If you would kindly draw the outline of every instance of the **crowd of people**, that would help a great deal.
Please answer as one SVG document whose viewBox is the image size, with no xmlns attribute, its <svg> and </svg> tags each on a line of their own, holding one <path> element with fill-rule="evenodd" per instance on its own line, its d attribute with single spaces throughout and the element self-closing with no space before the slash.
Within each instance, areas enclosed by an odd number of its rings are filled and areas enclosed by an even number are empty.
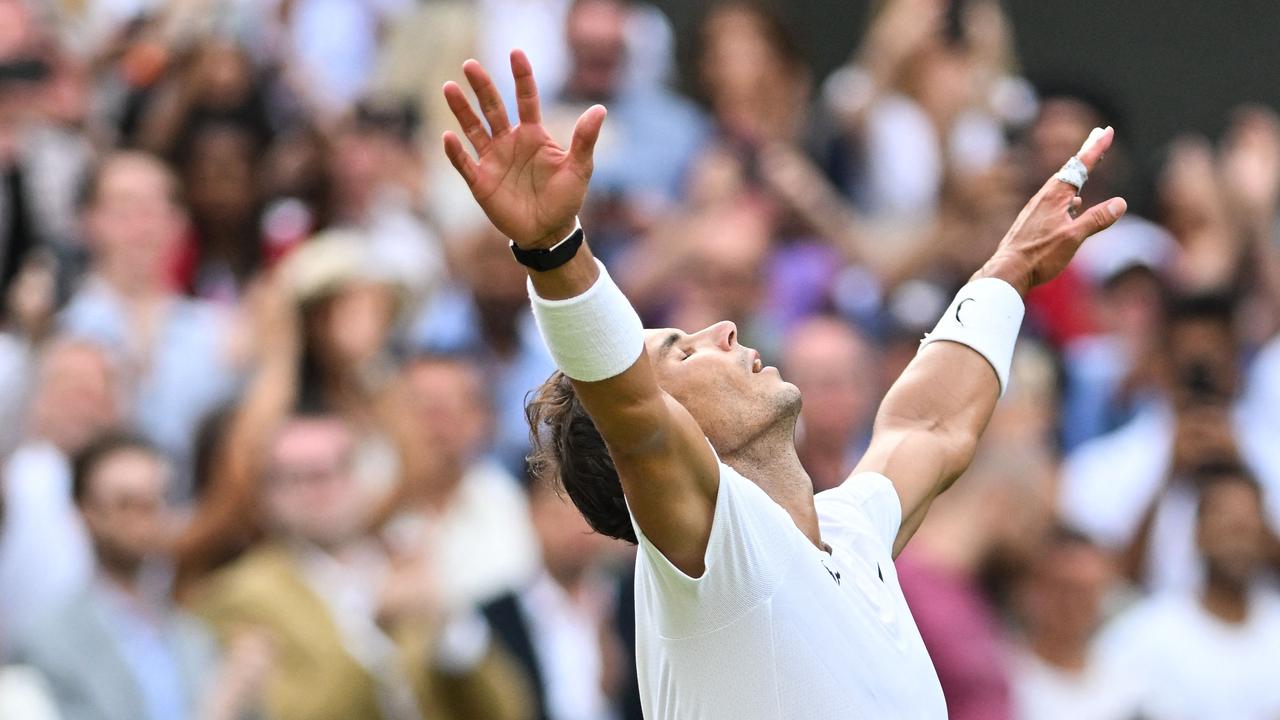
<svg viewBox="0 0 1280 720">
<path fill-rule="evenodd" d="M 0 720 L 637 719 L 631 546 L 594 534 L 555 486 L 529 481 L 525 397 L 555 370 L 529 315 L 524 273 L 446 162 L 437 138 L 452 122 L 438 90 L 469 56 L 501 69 L 511 47 L 525 48 L 539 74 L 546 124 L 567 140 L 573 118 L 594 102 L 609 107 L 582 227 L 648 325 L 694 330 L 724 319 L 804 394 L 797 446 L 817 491 L 839 484 L 861 455 L 877 403 L 953 295 L 996 245 L 1026 199 L 1095 126 L 1115 125 L 1118 141 L 1083 191 L 1085 206 L 1136 187 L 1152 198 L 1088 243 L 1062 277 L 1032 293 L 1011 383 L 969 472 L 941 498 L 898 562 L 898 573 L 956 720 L 1274 720 L 1280 717 L 1280 276 L 1280 116 L 1260 106 L 1237 108 L 1220 140 L 1190 134 L 1169 145 L 1155 178 L 1140 177 L 1123 141 L 1137 135 L 1098 86 L 1021 77 L 1008 21 L 997 1 L 884 0 L 844 66 L 819 78 L 785 17 L 751 0 L 710 2 L 694 39 L 688 93 L 676 92 L 675 32 L 657 8 L 630 0 L 0 0 Z"/>
</svg>

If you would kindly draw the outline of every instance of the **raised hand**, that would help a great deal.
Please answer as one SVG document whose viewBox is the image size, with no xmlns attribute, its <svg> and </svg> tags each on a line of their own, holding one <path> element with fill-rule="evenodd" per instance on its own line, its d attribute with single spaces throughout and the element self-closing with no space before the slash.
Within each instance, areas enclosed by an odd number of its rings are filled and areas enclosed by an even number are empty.
<svg viewBox="0 0 1280 720">
<path fill-rule="evenodd" d="M 1082 203 L 1074 186 L 1052 177 L 1024 207 L 990 259 L 976 276 L 1003 278 L 1024 295 L 1030 288 L 1053 279 L 1065 268 L 1085 239 L 1115 223 L 1127 210 L 1124 198 L 1116 197 L 1100 203 L 1077 215 Z M 1079 152 L 1078 157 L 1088 170 L 1092 172 L 1112 142 L 1115 133 L 1109 126 L 1093 144 Z"/>
<path fill-rule="evenodd" d="M 516 85 L 519 124 L 511 127 L 503 101 L 485 69 L 476 60 L 468 60 L 462 67 L 489 127 L 482 123 L 458 85 L 451 81 L 443 86 L 444 97 L 478 156 L 473 160 L 455 133 L 445 132 L 443 138 L 445 152 L 494 226 L 524 249 L 548 248 L 571 234 L 584 199 L 593 167 L 592 153 L 607 111 L 600 105 L 591 106 L 577 121 L 569 148 L 564 149 L 552 139 L 541 123 L 538 92 L 529 60 L 521 50 L 511 52 L 511 67 Z"/>
</svg>

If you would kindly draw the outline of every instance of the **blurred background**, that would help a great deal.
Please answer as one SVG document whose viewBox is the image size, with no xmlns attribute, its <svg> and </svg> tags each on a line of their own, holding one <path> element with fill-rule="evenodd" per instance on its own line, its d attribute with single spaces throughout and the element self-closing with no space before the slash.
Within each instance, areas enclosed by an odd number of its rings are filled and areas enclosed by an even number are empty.
<svg viewBox="0 0 1280 720">
<path fill-rule="evenodd" d="M 523 276 L 438 147 L 451 122 L 438 89 L 471 56 L 488 65 L 510 98 L 507 52 L 525 48 L 538 74 L 547 125 L 562 139 L 590 103 L 609 106 L 583 226 L 648 325 L 695 330 L 724 318 L 805 394 L 797 447 L 818 491 L 838 485 L 863 451 L 877 403 L 958 288 L 989 255 L 1025 201 L 1097 125 L 1115 125 L 1117 144 L 1083 191 L 1086 204 L 1124 193 L 1132 212 L 1086 245 L 1062 277 L 1032 293 L 1011 382 L 971 470 L 941 499 L 899 562 L 899 575 L 956 720 L 1277 720 L 1280 716 L 1280 339 L 1280 87 L 1274 80 L 1280 7 L 1258 0 L 1230 4 L 920 0 L 773 3 L 598 0 L 0 0 L 0 719 L 628 720 L 640 717 L 633 662 L 632 548 L 593 534 L 556 489 L 528 481 L 524 397 L 553 371 L 528 312 Z"/>
</svg>

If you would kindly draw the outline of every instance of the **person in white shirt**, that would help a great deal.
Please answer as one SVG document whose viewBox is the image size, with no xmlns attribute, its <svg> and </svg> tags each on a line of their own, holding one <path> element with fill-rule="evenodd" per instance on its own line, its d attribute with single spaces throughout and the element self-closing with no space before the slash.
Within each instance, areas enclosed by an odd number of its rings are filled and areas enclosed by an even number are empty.
<svg viewBox="0 0 1280 720">
<path fill-rule="evenodd" d="M 594 530 L 640 544 L 636 565 L 637 663 L 645 716 L 658 719 L 943 718 L 947 712 L 938 680 L 898 585 L 892 560 L 922 521 L 931 501 L 962 473 L 1005 385 L 1027 290 L 1058 275 L 1086 237 L 1113 224 L 1127 207 L 1119 197 L 1084 211 L 1075 193 L 1112 141 L 1111 129 L 1094 131 L 1076 156 L 1032 198 L 987 264 L 967 284 L 882 404 L 868 450 L 844 484 L 816 496 L 795 452 L 794 435 L 800 392 L 737 340 L 737 327 L 724 321 L 692 334 L 673 329 L 643 331 L 639 317 L 586 247 L 576 218 L 586 192 L 605 108 L 593 105 L 578 119 L 569 148 L 561 148 L 543 128 L 537 89 L 527 56 L 516 50 L 511 55 L 520 124 L 512 127 L 497 89 L 479 62 L 462 66 L 487 121 L 486 128 L 457 83 L 445 83 L 444 96 L 479 158 L 473 158 L 452 131 L 444 135 L 445 152 L 494 226 L 512 241 L 510 250 L 529 272 L 530 296 L 541 334 L 560 370 L 539 390 L 529 408 L 536 463 L 544 474 L 555 474 Z"/>
<path fill-rule="evenodd" d="M 1119 572 L 1112 557 L 1083 534 L 1064 526 L 1053 529 L 1014 594 L 1023 636 L 1014 654 L 1012 677 L 1015 720 L 1132 720 L 1137 715 L 1138 695 L 1131 674 L 1098 649 L 1095 639 L 1103 621 L 1106 599 L 1118 588 Z"/>
<path fill-rule="evenodd" d="M 397 542 L 415 545 L 430 556 L 433 575 L 439 579 L 440 601 L 453 609 L 468 608 L 525 585 L 536 574 L 538 566 L 537 542 L 530 519 L 528 499 L 518 481 L 485 452 L 495 424 L 484 375 L 478 365 L 465 356 L 426 355 L 412 359 L 402 371 L 403 387 L 413 414 L 414 439 L 425 449 L 427 472 L 414 480 L 404 497 L 396 497 L 397 505 L 406 509 L 395 516 L 390 529 Z"/>
<path fill-rule="evenodd" d="M 1205 572 L 1205 586 L 1197 593 L 1164 592 L 1139 603 L 1117 619 L 1100 640 L 1101 652 L 1116 657 L 1116 665 L 1137 671 L 1136 686 L 1142 702 L 1141 717 L 1151 720 L 1273 720 L 1280 717 L 1280 683 L 1276 672 L 1280 665 L 1280 595 L 1261 580 L 1270 540 L 1262 508 L 1262 490 L 1242 469 L 1225 466 L 1200 474 L 1199 500 L 1196 511 L 1196 541 Z"/>
</svg>

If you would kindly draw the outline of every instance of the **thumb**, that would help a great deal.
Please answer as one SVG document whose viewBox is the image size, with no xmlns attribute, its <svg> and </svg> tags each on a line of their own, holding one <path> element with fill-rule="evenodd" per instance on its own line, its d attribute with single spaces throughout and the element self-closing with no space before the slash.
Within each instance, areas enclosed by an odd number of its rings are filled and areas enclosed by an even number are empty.
<svg viewBox="0 0 1280 720">
<path fill-rule="evenodd" d="M 1081 234 L 1081 239 L 1087 238 L 1113 225 L 1127 211 L 1127 203 L 1122 197 L 1116 197 L 1092 207 L 1074 221 L 1074 225 Z"/>
<path fill-rule="evenodd" d="M 584 112 L 577 121 L 574 128 L 569 150 L 569 155 L 573 162 L 585 168 L 591 168 L 593 151 L 607 113 L 603 105 L 593 105 Z"/>
</svg>

